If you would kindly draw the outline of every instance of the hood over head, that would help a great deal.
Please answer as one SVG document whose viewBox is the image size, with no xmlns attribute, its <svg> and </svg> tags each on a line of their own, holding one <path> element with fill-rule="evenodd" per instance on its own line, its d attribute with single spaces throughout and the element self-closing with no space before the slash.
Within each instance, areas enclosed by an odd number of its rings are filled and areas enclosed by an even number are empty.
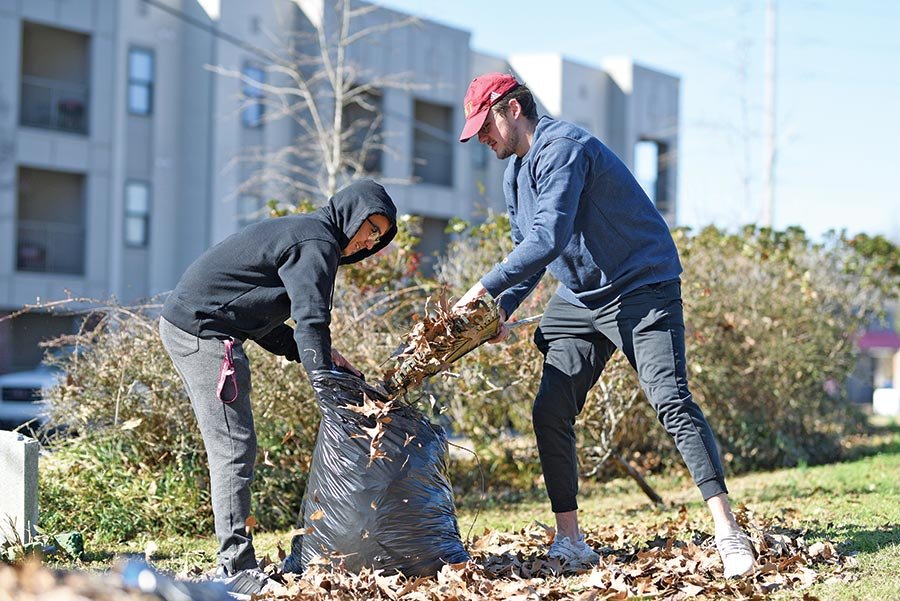
<svg viewBox="0 0 900 601">
<path fill-rule="evenodd" d="M 340 264 L 354 263 L 373 255 L 388 245 L 396 235 L 397 231 L 396 221 L 397 213 L 394 203 L 383 187 L 373 180 L 367 179 L 352 183 L 338 191 L 334 195 L 322 209 L 331 223 L 336 226 L 338 239 L 341 249 L 345 248 L 368 217 L 375 214 L 385 215 L 390 224 L 388 231 L 383 233 L 378 243 L 370 249 L 364 248 L 354 254 L 340 258 Z"/>
</svg>

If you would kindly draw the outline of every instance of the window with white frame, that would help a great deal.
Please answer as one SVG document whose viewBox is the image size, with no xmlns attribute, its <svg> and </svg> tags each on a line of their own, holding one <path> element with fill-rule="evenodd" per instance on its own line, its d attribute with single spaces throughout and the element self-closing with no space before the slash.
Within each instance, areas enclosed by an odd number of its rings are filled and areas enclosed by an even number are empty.
<svg viewBox="0 0 900 601">
<path fill-rule="evenodd" d="M 260 84 L 266 84 L 266 75 L 265 70 L 254 64 L 246 63 L 243 68 L 242 90 L 243 104 L 241 115 L 243 126 L 250 128 L 257 128 L 263 126 L 264 102 L 265 94 Z"/>
<path fill-rule="evenodd" d="M 148 246 L 149 240 L 150 194 L 150 188 L 148 182 L 136 181 L 131 181 L 126 184 L 125 193 L 125 217 L 124 234 L 125 244 L 130 247 L 143 248 Z"/>
<path fill-rule="evenodd" d="M 152 115 L 153 105 L 154 68 L 155 59 L 152 51 L 144 48 L 131 48 L 129 52 L 128 65 L 128 107 L 129 113 L 137 115 Z"/>
</svg>

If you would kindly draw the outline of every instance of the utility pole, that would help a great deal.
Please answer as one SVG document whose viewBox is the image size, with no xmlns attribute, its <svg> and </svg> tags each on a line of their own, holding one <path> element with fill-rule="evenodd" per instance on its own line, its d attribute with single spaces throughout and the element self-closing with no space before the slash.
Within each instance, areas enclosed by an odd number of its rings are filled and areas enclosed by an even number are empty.
<svg viewBox="0 0 900 601">
<path fill-rule="evenodd" d="M 773 227 L 774 219 L 774 201 L 776 145 L 775 139 L 776 135 L 776 0 L 767 0 L 766 15 L 765 88 L 764 139 L 764 175 L 765 195 L 762 218 L 762 225 L 766 227 Z"/>
</svg>

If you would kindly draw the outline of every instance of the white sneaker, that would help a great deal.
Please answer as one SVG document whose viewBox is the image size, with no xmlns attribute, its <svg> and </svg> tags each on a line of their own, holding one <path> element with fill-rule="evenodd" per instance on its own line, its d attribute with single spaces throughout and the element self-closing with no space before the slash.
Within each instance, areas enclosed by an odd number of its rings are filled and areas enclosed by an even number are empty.
<svg viewBox="0 0 900 601">
<path fill-rule="evenodd" d="M 566 564 L 577 566 L 590 566 L 598 563 L 600 558 L 598 554 L 588 545 L 584 541 L 584 537 L 582 533 L 576 541 L 564 536 L 556 536 L 548 552 L 548 558 L 557 559 Z"/>
<path fill-rule="evenodd" d="M 748 536 L 740 530 L 734 529 L 722 536 L 716 536 L 715 540 L 717 548 L 723 563 L 724 573 L 725 578 L 736 578 L 744 576 L 751 572 L 755 566 L 754 550 Z"/>
</svg>

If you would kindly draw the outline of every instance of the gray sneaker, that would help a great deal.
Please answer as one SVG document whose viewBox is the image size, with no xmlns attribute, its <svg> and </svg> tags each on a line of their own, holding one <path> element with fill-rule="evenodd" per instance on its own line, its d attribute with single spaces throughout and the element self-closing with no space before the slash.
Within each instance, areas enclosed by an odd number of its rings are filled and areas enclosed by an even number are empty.
<svg viewBox="0 0 900 601">
<path fill-rule="evenodd" d="M 221 567 L 220 567 L 212 581 L 220 583 L 223 585 L 231 596 L 237 599 L 249 599 L 252 595 L 262 593 L 268 583 L 269 578 L 262 570 L 252 568 L 239 571 L 232 575 L 226 575 Z"/>
<path fill-rule="evenodd" d="M 749 574 L 755 567 L 754 551 L 749 538 L 742 530 L 732 529 L 726 534 L 715 538 L 716 546 L 722 560 L 725 578 L 737 578 Z"/>
<path fill-rule="evenodd" d="M 598 554 L 588 545 L 584 541 L 583 533 L 578 539 L 574 541 L 568 537 L 556 535 L 548 553 L 548 558 L 557 559 L 564 563 L 574 567 L 585 567 L 597 564 L 600 558 Z"/>
</svg>

